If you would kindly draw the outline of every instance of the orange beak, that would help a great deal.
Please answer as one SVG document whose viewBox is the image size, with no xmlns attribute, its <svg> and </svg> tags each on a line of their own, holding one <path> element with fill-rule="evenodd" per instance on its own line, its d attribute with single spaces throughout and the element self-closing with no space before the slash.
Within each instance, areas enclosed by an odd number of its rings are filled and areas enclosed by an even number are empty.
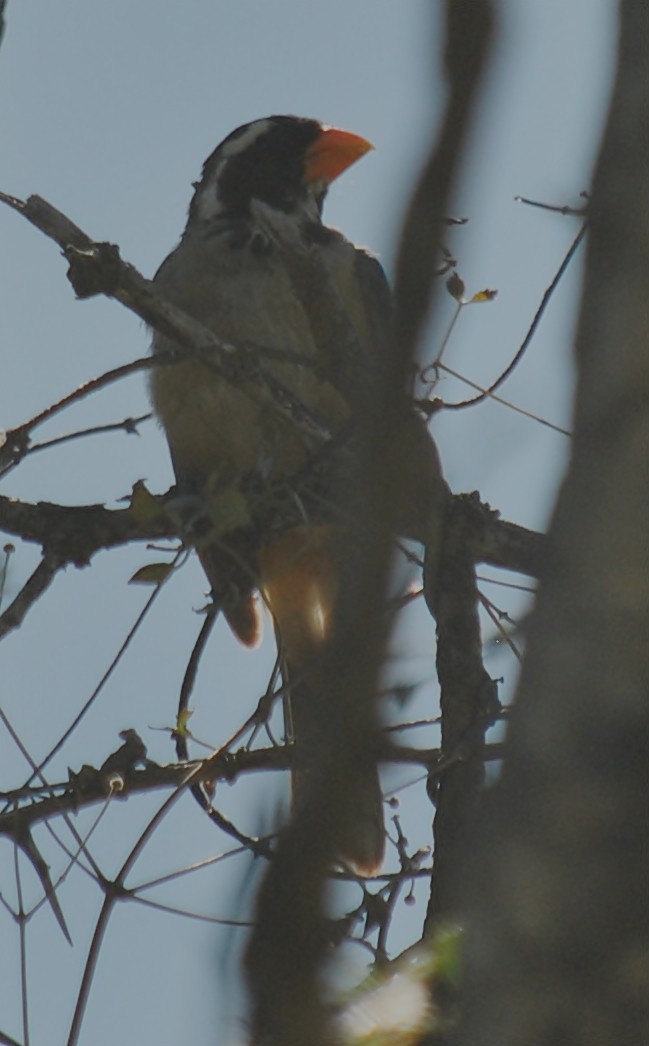
<svg viewBox="0 0 649 1046">
<path fill-rule="evenodd" d="M 306 150 L 305 165 L 305 179 L 307 183 L 323 181 L 329 184 L 355 162 L 374 147 L 369 141 L 355 134 L 331 127 L 324 127 L 316 141 Z"/>
</svg>

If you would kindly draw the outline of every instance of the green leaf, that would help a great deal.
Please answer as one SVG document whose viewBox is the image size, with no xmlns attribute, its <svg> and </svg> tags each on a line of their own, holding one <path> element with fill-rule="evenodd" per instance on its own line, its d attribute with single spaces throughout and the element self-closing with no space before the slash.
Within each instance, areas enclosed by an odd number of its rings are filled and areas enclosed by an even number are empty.
<svg viewBox="0 0 649 1046">
<path fill-rule="evenodd" d="M 129 584 L 145 584 L 156 585 L 161 583 L 167 578 L 174 568 L 172 564 L 160 562 L 145 565 L 137 570 L 129 580 Z"/>
</svg>

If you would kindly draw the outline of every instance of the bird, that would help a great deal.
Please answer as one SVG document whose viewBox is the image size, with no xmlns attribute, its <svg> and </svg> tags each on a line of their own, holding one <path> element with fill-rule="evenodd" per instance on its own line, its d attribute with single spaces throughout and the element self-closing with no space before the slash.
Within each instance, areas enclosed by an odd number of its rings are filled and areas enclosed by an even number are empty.
<svg viewBox="0 0 649 1046">
<path fill-rule="evenodd" d="M 167 438 L 179 493 L 200 498 L 209 523 L 196 548 L 216 602 L 236 637 L 246 646 L 255 646 L 260 637 L 259 593 L 273 620 L 283 672 L 287 731 L 295 746 L 297 803 L 318 727 L 314 713 L 318 658 L 331 632 L 340 583 L 340 536 L 344 513 L 335 503 L 340 480 L 353 453 L 355 422 L 392 346 L 391 291 L 378 258 L 323 223 L 322 208 L 331 183 L 374 147 L 365 138 L 307 117 L 276 115 L 248 122 L 232 131 L 207 158 L 191 199 L 186 227 L 179 243 L 161 265 L 153 281 L 163 296 L 215 333 L 227 350 L 217 360 L 190 351 L 160 332 L 153 332 L 153 357 L 174 356 L 174 365 L 153 367 L 150 382 L 153 405 Z M 425 541 L 447 490 L 436 447 L 423 420 L 405 402 L 396 412 L 393 440 L 401 489 L 390 492 L 400 503 L 399 535 Z M 355 794 L 351 833 L 338 844 L 338 858 L 365 875 L 375 871 L 384 859 L 385 835 L 382 798 L 377 769 L 371 764 Z M 250 490 L 255 491 L 255 513 L 270 520 L 266 534 L 248 526 Z"/>
</svg>

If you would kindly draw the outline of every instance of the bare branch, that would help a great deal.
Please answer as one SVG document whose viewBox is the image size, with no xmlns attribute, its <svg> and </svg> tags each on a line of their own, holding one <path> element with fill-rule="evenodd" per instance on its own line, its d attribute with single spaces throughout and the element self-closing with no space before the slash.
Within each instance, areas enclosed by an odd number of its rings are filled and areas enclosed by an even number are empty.
<svg viewBox="0 0 649 1046">
<path fill-rule="evenodd" d="M 456 410 L 476 405 L 494 394 L 513 372 L 521 360 L 530 344 L 548 305 L 585 235 L 588 227 L 587 222 L 584 222 L 569 248 L 550 284 L 547 288 L 525 336 L 520 346 L 511 361 L 498 377 L 479 395 L 468 400 L 454 403 L 443 402 L 442 409 L 447 410 Z"/>
<path fill-rule="evenodd" d="M 149 356 L 112 369 L 78 387 L 19 426 L 6 432 L 0 450 L 0 475 L 3 475 L 23 458 L 29 449 L 30 434 L 35 428 L 72 404 L 79 401 L 88 395 L 114 382 L 153 365 L 153 361 Z"/>
<path fill-rule="evenodd" d="M 459 502 L 450 502 L 445 523 L 441 557 L 435 558 L 431 570 L 427 563 L 424 575 L 426 598 L 437 621 L 437 668 L 441 691 L 442 754 L 463 752 L 463 759 L 450 767 L 441 777 L 429 778 L 429 791 L 435 795 L 434 839 L 435 843 L 434 873 L 425 929 L 430 937 L 443 922 L 462 917 L 460 882 L 472 858 L 469 842 L 484 774 L 483 767 L 486 730 L 495 722 L 500 712 L 496 685 L 483 666 L 475 568 L 470 552 L 470 518 L 456 511 Z"/>
<path fill-rule="evenodd" d="M 239 775 L 258 771 L 285 770 L 291 765 L 290 748 L 278 747 L 253 751 L 241 750 L 236 753 L 220 752 L 217 757 L 160 766 L 149 762 L 143 770 L 135 767 L 121 769 L 119 773 L 121 780 L 118 792 L 111 782 L 117 772 L 85 766 L 66 783 L 52 785 L 3 793 L 3 800 L 17 804 L 29 798 L 27 805 L 14 805 L 11 810 L 0 814 L 0 834 L 12 837 L 40 822 L 63 813 L 71 813 L 105 800 L 111 794 L 123 801 L 135 795 L 166 788 L 177 788 L 191 771 L 197 781 L 204 780 L 231 782 Z M 428 756 L 432 759 L 435 753 L 422 753 L 422 761 Z"/>
<path fill-rule="evenodd" d="M 285 386 L 265 364 L 268 359 L 295 360 L 295 355 L 257 345 L 232 345 L 165 299 L 152 281 L 147 280 L 131 265 L 122 260 L 115 245 L 94 242 L 68 218 L 41 197 L 34 195 L 23 201 L 0 191 L 0 200 L 14 209 L 59 245 L 70 265 L 68 276 L 78 296 L 83 298 L 101 293 L 116 300 L 143 319 L 149 326 L 184 348 L 182 356 L 160 354 L 147 366 L 164 366 L 186 361 L 188 352 L 219 373 L 222 379 L 241 386 L 242 375 L 256 380 L 256 386 L 249 394 L 259 396 L 281 414 L 290 416 L 291 422 L 319 441 L 329 440 L 331 434 L 323 424 L 291 390 Z M 298 362 L 308 367 L 309 358 L 300 356 Z"/>
<path fill-rule="evenodd" d="M 110 510 L 100 505 L 84 506 L 65 506 L 43 502 L 36 504 L 0 496 L 0 529 L 24 540 L 42 546 L 58 567 L 69 564 L 81 567 L 86 566 L 97 551 L 118 547 L 133 541 L 176 536 L 180 525 L 165 514 L 162 501 L 160 515 L 139 519 L 130 509 Z"/>
<path fill-rule="evenodd" d="M 46 554 L 21 590 L 12 602 L 3 612 L 0 616 L 0 638 L 19 627 L 22 623 L 29 610 L 41 595 L 45 592 L 64 563 L 55 554 Z"/>
</svg>

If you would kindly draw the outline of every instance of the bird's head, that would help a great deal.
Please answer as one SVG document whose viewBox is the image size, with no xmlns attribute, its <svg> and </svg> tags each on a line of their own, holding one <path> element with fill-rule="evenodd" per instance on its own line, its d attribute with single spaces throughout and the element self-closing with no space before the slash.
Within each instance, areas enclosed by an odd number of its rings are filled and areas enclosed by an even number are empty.
<svg viewBox="0 0 649 1046">
<path fill-rule="evenodd" d="M 321 124 L 316 120 L 293 116 L 271 116 L 241 126 L 229 134 L 206 160 L 190 206 L 189 223 L 209 223 L 218 218 L 245 218 L 250 215 L 253 201 L 258 201 L 271 208 L 312 221 L 318 221 L 325 195 L 331 182 L 372 147 L 368 141 L 357 135 Z"/>
</svg>

